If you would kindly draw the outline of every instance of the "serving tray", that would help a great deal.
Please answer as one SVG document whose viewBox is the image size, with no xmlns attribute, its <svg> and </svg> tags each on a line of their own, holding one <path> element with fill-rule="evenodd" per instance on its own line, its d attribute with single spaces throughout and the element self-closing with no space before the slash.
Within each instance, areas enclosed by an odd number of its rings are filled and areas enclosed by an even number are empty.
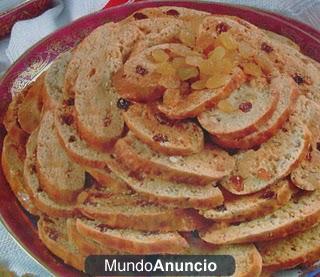
<svg viewBox="0 0 320 277">
<path fill-rule="evenodd" d="M 90 15 L 81 18 L 67 26 L 62 28 L 45 38 L 28 51 L 13 65 L 9 69 L 0 82 L 0 123 L 13 95 L 18 93 L 41 73 L 59 54 L 68 50 L 77 44 L 95 28 L 104 23 L 111 21 L 118 21 L 126 17 L 135 11 L 142 8 L 162 6 L 165 5 L 186 7 L 221 14 L 235 15 L 247 20 L 260 27 L 280 34 L 288 37 L 295 41 L 301 48 L 304 53 L 320 62 L 320 32 L 304 24 L 277 14 L 240 6 L 205 2 L 179 1 L 144 1 L 131 4 L 106 9 Z M 6 181 L 0 167 L 0 217 L 2 222 L 20 245 L 37 261 L 55 275 L 62 276 L 79 276 L 79 272 L 66 265 L 60 260 L 51 254 L 41 242 L 38 237 L 35 223 L 36 219 L 25 212 L 11 191 Z M 0 124 L 0 151 L 2 147 L 2 144 L 5 133 L 4 127 Z"/>
</svg>

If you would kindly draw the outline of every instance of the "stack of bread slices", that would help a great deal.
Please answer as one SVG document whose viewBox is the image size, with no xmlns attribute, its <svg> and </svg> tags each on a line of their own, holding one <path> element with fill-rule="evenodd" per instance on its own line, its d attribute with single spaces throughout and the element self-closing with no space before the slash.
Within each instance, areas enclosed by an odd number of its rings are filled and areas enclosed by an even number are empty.
<svg viewBox="0 0 320 277">
<path fill-rule="evenodd" d="M 51 252 L 68 264 L 83 271 L 86 256 L 97 254 L 222 254 L 235 256 L 236 265 L 234 276 L 258 276 L 304 264 L 311 265 L 320 258 L 320 97 L 320 64 L 303 55 L 295 43 L 283 37 L 263 30 L 239 18 L 223 15 L 214 15 L 194 10 L 175 7 L 160 7 L 137 11 L 121 22 L 105 24 L 93 31 L 74 49 L 60 55 L 44 73 L 14 98 L 8 108 L 4 121 L 7 132 L 2 151 L 2 167 L 9 184 L 22 206 L 30 213 L 40 217 L 38 223 L 39 237 Z"/>
</svg>

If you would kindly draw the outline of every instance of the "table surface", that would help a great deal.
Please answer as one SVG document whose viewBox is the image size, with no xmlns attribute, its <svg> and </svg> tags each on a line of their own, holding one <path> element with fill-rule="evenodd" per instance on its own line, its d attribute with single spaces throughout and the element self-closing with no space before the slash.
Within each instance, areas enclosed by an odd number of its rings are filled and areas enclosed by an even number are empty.
<svg viewBox="0 0 320 277">
<path fill-rule="evenodd" d="M 271 0 L 267 1 L 255 0 L 215 0 L 215 2 L 219 2 L 245 5 L 264 9 L 280 13 L 304 22 L 318 29 L 320 25 L 320 0 Z M 14 240 L 2 224 L 0 222 L 0 267 L 4 266 L 15 272 L 20 276 L 26 273 L 30 273 L 36 276 L 50 276 L 50 273 L 41 266 L 21 248 Z M 10 60 L 5 54 L 9 44 L 10 37 L 0 41 L 0 72 L 4 70 L 10 64 Z M 55 7 L 52 9 L 57 9 L 59 5 L 65 1 L 71 1 L 69 0 L 55 0 Z M 63 24 L 69 23 L 66 19 Z M 292 276 L 291 273 L 285 276 Z M 68 11 L 61 11 L 63 13 Z M 59 22 L 61 26 L 61 21 L 59 21 Z"/>
</svg>

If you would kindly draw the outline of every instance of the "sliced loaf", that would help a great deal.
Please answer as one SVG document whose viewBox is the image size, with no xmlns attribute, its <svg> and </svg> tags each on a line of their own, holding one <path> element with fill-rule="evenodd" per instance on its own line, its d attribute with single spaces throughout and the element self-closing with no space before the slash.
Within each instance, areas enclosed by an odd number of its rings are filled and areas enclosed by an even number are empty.
<svg viewBox="0 0 320 277">
<path fill-rule="evenodd" d="M 258 150 L 250 150 L 245 152 L 241 152 L 235 155 L 236 160 L 236 164 L 235 168 L 231 174 L 223 179 L 221 183 L 223 187 L 230 191 L 231 193 L 240 195 L 253 193 L 263 189 L 276 182 L 290 173 L 305 157 L 308 150 L 311 139 L 310 130 L 299 121 L 294 120 L 294 122 L 290 122 L 273 137 L 262 145 Z"/>
<path fill-rule="evenodd" d="M 303 232 L 291 235 L 281 240 L 276 240 L 265 242 L 261 242 L 257 243 L 257 247 L 262 257 L 263 265 L 264 268 L 270 270 L 281 270 L 295 267 L 299 265 L 303 264 L 311 266 L 312 264 L 320 259 L 320 243 L 319 239 L 320 235 L 320 223 L 312 228 Z"/>
<path fill-rule="evenodd" d="M 72 161 L 66 153 L 64 149 L 60 144 L 54 125 L 54 112 L 48 111 L 43 114 L 39 129 L 37 147 L 37 174 L 43 190 L 55 201 L 65 203 L 70 203 L 74 202 L 79 192 L 83 189 L 85 182 L 85 171 L 79 165 Z"/>
<path fill-rule="evenodd" d="M 236 197 L 224 191 L 224 197 L 225 199 L 224 204 L 213 209 L 205 210 L 201 210 L 200 212 L 203 216 L 216 222 L 239 222 L 251 220 L 263 216 L 272 212 L 286 204 L 291 198 L 296 189 L 286 179 L 273 185 L 266 189 L 253 194 L 240 196 Z"/>
<path fill-rule="evenodd" d="M 41 217 L 38 222 L 38 226 L 39 236 L 42 241 L 49 250 L 55 255 L 64 261 L 64 263 L 68 264 L 72 266 L 81 271 L 84 271 L 85 256 L 79 253 L 79 249 L 73 244 L 68 241 L 67 228 L 65 219 L 58 219 L 46 217 Z"/>
<path fill-rule="evenodd" d="M 201 185 L 209 183 L 222 178 L 230 173 L 234 165 L 234 160 L 228 153 L 220 149 L 208 145 L 199 153 L 183 157 L 179 156 L 168 156 L 154 151 L 145 144 L 135 138 L 133 134 L 129 132 L 126 137 L 118 140 L 115 146 L 114 151 L 117 159 L 124 165 L 132 170 L 141 171 L 155 175 L 162 173 L 164 177 L 172 180 L 183 181 L 196 185 Z"/>
<path fill-rule="evenodd" d="M 287 235 L 306 230 L 317 224 L 320 220 L 320 190 L 312 192 L 301 192 L 296 194 L 295 197 L 284 206 L 270 214 L 250 221 L 224 227 L 214 226 L 212 227 L 201 235 L 202 239 L 210 243 L 217 244 L 223 244 L 240 243 L 269 240 L 286 237 Z"/>
<path fill-rule="evenodd" d="M 124 119 L 128 127 L 135 135 L 135 136 L 148 145 L 154 150 L 162 152 L 171 155 L 188 155 L 200 152 L 203 149 L 204 139 L 203 131 L 197 124 L 190 121 L 173 121 L 166 118 L 162 113 L 158 112 L 154 105 L 139 104 L 132 104 L 127 111 L 123 113 Z"/>
</svg>

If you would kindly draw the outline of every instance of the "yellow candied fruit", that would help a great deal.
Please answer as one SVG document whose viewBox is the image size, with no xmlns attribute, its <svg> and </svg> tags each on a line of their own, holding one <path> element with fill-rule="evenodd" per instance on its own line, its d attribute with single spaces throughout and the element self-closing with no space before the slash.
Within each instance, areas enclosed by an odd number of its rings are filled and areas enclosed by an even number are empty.
<svg viewBox="0 0 320 277">
<path fill-rule="evenodd" d="M 151 54 L 153 58 L 156 63 L 161 63 L 165 62 L 169 60 L 169 55 L 162 49 L 157 49 L 153 51 L 152 52 Z"/>
<path fill-rule="evenodd" d="M 208 80 L 199 80 L 197 81 L 193 83 L 192 82 L 191 88 L 195 90 L 202 90 L 206 88 L 206 81 Z"/>
<path fill-rule="evenodd" d="M 223 32 L 225 33 L 221 33 L 218 37 L 218 41 L 228 50 L 236 50 L 238 48 L 238 44 L 237 42 L 232 36 L 229 32 Z"/>
<path fill-rule="evenodd" d="M 179 34 L 179 38 L 181 42 L 185 45 L 190 47 L 194 47 L 196 42 L 196 38 L 194 34 L 191 31 L 187 30 L 181 30 Z"/>
<path fill-rule="evenodd" d="M 234 67 L 234 63 L 229 59 L 226 58 L 219 61 L 217 61 L 214 63 L 214 67 L 216 72 L 226 74 L 224 75 L 230 74 Z"/>
<path fill-rule="evenodd" d="M 232 104 L 226 99 L 224 100 L 219 101 L 217 105 L 218 109 L 222 111 L 223 112 L 227 113 L 231 113 L 235 111 L 236 110 L 234 106 L 232 106 Z"/>
<path fill-rule="evenodd" d="M 242 58 L 247 59 L 255 55 L 255 51 L 253 47 L 252 47 L 246 42 L 240 42 L 239 45 L 239 53 Z"/>
<path fill-rule="evenodd" d="M 163 104 L 166 106 L 173 106 L 179 102 L 180 97 L 180 93 L 179 89 L 167 89 L 164 94 L 163 97 Z"/>
<path fill-rule="evenodd" d="M 186 63 L 186 62 L 184 57 L 176 57 L 172 60 L 171 64 L 175 69 L 176 67 L 176 69 L 181 67 L 187 64 Z"/>
<path fill-rule="evenodd" d="M 262 70 L 264 73 L 268 74 L 274 71 L 274 67 L 272 63 L 267 54 L 263 53 L 258 53 L 254 58 L 254 59 L 258 65 Z"/>
<path fill-rule="evenodd" d="M 227 77 L 225 75 L 221 74 L 215 74 L 215 75 L 209 78 L 206 83 L 206 87 L 209 89 L 214 89 L 219 88 L 225 85 L 226 81 L 227 81 Z"/>
<path fill-rule="evenodd" d="M 204 60 L 203 62 L 199 64 L 199 69 L 201 74 L 203 74 L 211 76 L 216 72 L 215 68 L 215 64 L 210 60 Z"/>
<path fill-rule="evenodd" d="M 219 46 L 214 49 L 214 50 L 209 53 L 209 59 L 212 61 L 216 61 L 223 60 L 221 59 L 225 56 L 226 52 L 225 48 L 221 46 Z"/>
<path fill-rule="evenodd" d="M 202 58 L 199 56 L 193 55 L 195 56 L 187 56 L 185 59 L 186 64 L 193 66 L 198 66 L 203 62 L 203 58 Z"/>
<path fill-rule="evenodd" d="M 177 69 L 177 74 L 180 80 L 184 81 L 189 79 L 192 78 L 197 77 L 199 74 L 198 68 L 190 66 L 185 66 L 187 67 L 182 67 Z"/>
<path fill-rule="evenodd" d="M 177 77 L 176 75 L 162 75 L 159 81 L 159 85 L 163 86 L 168 89 L 178 89 L 180 86 L 180 82 Z"/>
<path fill-rule="evenodd" d="M 168 62 L 164 62 L 164 63 L 159 64 L 156 69 L 156 72 L 161 74 L 162 75 L 174 75 L 176 73 L 176 69 L 169 63 Z"/>
<path fill-rule="evenodd" d="M 248 62 L 250 63 L 246 63 L 243 65 L 243 69 L 246 74 L 256 77 L 260 77 L 262 75 L 262 71 L 260 67 L 257 64 L 253 63 Z"/>
</svg>

